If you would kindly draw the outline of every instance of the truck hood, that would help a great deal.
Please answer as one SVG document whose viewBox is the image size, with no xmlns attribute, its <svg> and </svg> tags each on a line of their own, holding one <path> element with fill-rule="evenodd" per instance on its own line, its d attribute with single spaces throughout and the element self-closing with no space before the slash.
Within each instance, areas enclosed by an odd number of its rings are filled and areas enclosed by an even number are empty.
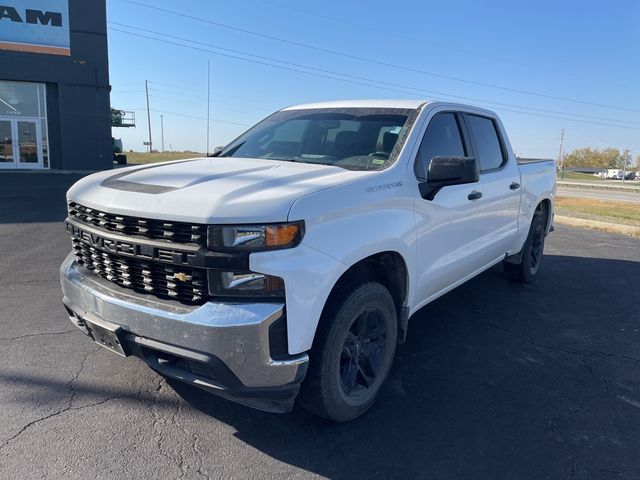
<svg viewBox="0 0 640 480">
<path fill-rule="evenodd" d="M 80 180 L 68 191 L 68 199 L 89 207 L 113 213 L 166 220 L 200 223 L 250 223 L 286 221 L 291 206 L 295 200 L 305 195 L 375 173 L 363 171 L 349 171 L 338 167 L 262 159 L 236 158 L 199 158 L 96 173 Z"/>
</svg>

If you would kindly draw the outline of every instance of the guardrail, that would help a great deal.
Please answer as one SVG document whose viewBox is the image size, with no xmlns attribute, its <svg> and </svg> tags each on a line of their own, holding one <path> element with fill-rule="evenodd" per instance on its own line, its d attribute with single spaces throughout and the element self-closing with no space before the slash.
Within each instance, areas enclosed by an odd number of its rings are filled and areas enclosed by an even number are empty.
<svg viewBox="0 0 640 480">
<path fill-rule="evenodd" d="M 561 188 L 570 188 L 586 190 L 603 190 L 624 192 L 633 193 L 640 193 L 640 185 L 635 186 L 621 185 L 615 185 L 603 184 L 591 183 L 573 182 L 557 181 L 557 186 Z"/>
</svg>

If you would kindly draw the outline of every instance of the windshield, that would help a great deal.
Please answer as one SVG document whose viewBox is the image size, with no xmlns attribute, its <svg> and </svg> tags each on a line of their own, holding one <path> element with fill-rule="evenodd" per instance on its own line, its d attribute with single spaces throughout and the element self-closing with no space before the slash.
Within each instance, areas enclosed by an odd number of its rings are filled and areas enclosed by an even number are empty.
<svg viewBox="0 0 640 480">
<path fill-rule="evenodd" d="M 287 110 L 278 112 L 270 116 L 242 135 L 226 147 L 219 156 L 224 157 L 240 157 L 259 158 L 338 166 L 349 170 L 382 170 L 394 162 L 419 111 L 412 109 L 382 108 L 337 108 L 329 109 Z"/>
</svg>

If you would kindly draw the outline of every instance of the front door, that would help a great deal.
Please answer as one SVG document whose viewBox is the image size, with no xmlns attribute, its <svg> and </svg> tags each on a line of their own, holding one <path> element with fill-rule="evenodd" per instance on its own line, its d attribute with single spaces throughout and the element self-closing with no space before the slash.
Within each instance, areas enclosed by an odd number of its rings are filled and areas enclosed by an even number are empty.
<svg viewBox="0 0 640 480">
<path fill-rule="evenodd" d="M 30 169 L 43 167 L 43 159 L 42 138 L 39 120 L 27 118 L 0 117 L 0 168 L 25 168 Z"/>
<path fill-rule="evenodd" d="M 423 303 L 450 288 L 457 282 L 468 277 L 487 263 L 480 253 L 477 240 L 486 230 L 483 220 L 484 203 L 482 198 L 483 186 L 480 182 L 469 184 L 448 186 L 441 189 L 432 200 L 425 200 L 418 195 L 415 204 L 417 236 L 417 277 L 416 294 Z M 418 154 L 415 171 L 417 178 L 426 178 L 428 173 L 420 170 L 425 161 L 436 156 L 455 157 L 467 157 L 472 153 L 462 133 L 460 115 L 455 112 L 439 112 L 432 118 L 425 132 Z"/>
</svg>

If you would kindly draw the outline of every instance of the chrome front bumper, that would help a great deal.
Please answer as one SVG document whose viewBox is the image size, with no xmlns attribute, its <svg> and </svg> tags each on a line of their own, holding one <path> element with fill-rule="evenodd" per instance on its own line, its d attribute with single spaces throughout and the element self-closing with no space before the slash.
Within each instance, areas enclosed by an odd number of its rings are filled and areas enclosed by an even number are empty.
<svg viewBox="0 0 640 480">
<path fill-rule="evenodd" d="M 127 341 L 131 342 L 133 354 L 142 358 L 153 368 L 164 374 L 257 408 L 275 411 L 286 411 L 290 408 L 306 371 L 309 356 L 301 354 L 274 360 L 270 352 L 270 328 L 284 316 L 284 305 L 274 303 L 208 302 L 200 306 L 188 306 L 133 292 L 104 280 L 79 266 L 71 253 L 65 260 L 60 271 L 64 302 L 73 323 L 88 334 L 82 320 L 104 321 L 118 326 L 124 331 Z M 185 360 L 205 365 L 205 371 L 212 371 L 211 375 L 201 375 L 203 370 L 180 367 Z M 182 362 L 174 363 L 176 358 Z"/>
</svg>

